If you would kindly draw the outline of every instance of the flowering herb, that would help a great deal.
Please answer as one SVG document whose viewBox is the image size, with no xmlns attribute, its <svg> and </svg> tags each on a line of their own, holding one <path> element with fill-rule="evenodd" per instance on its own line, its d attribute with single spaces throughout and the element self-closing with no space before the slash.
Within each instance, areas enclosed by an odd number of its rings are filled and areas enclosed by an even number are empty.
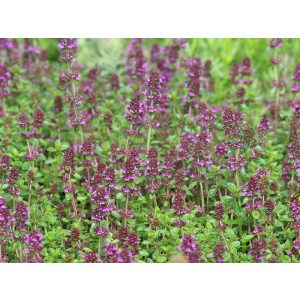
<svg viewBox="0 0 300 300">
<path fill-rule="evenodd" d="M 43 49 L 45 44 L 38 39 L 0 39 L 0 262 L 52 263 L 60 262 L 85 263 L 186 262 L 196 263 L 261 262 L 300 262 L 300 101 L 300 67 L 295 54 L 300 50 L 297 41 L 274 38 L 269 40 L 219 40 L 175 39 L 145 40 L 137 38 L 114 43 L 103 41 L 70 38 L 48 40 L 50 53 Z M 100 48 L 101 59 L 97 60 L 83 51 L 87 47 L 97 55 Z M 106 43 L 110 49 L 102 52 L 102 45 Z"/>
</svg>

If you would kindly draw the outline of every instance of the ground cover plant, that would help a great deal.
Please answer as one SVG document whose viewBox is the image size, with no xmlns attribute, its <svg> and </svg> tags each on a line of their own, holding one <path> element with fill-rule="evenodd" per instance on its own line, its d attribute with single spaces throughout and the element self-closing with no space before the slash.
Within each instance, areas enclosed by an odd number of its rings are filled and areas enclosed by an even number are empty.
<svg viewBox="0 0 300 300">
<path fill-rule="evenodd" d="M 227 39 L 220 40 L 202 39 L 140 39 L 106 40 L 65 38 L 61 39 L 0 39 L 0 242 L 0 262 L 65 262 L 118 263 L 145 262 L 149 263 L 180 262 L 204 263 L 209 262 L 299 262 L 300 236 L 300 81 L 299 40 L 287 39 Z"/>
</svg>

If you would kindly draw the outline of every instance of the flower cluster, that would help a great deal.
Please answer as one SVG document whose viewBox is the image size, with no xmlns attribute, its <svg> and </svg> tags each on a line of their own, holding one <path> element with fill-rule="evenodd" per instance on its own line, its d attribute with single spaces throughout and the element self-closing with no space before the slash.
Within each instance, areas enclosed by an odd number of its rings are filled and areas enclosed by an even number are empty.
<svg viewBox="0 0 300 300">
<path fill-rule="evenodd" d="M 26 222 L 28 221 L 29 217 L 29 208 L 24 204 L 26 203 L 19 201 L 21 202 L 17 202 L 15 211 L 12 219 L 15 225 L 17 230 L 24 231 L 26 230 Z"/>
<path fill-rule="evenodd" d="M 252 241 L 252 243 L 251 248 L 249 252 L 253 257 L 256 262 L 260 262 L 263 260 L 264 256 L 265 249 L 267 244 L 266 243 L 266 239 L 264 238 L 260 238 L 262 239 L 256 239 Z"/>
<path fill-rule="evenodd" d="M 144 56 L 142 48 L 142 39 L 137 38 L 133 38 L 128 48 L 127 55 L 127 60 L 126 65 L 128 72 L 128 79 L 131 84 L 138 83 L 143 83 L 145 75 L 146 75 L 148 67 L 147 62 Z"/>
<path fill-rule="evenodd" d="M 25 251 L 28 255 L 28 262 L 35 263 L 39 263 L 43 261 L 43 256 L 39 253 L 42 251 L 43 247 L 43 237 L 41 233 L 35 230 L 33 230 L 24 236 L 24 241 L 26 245 Z"/>
<path fill-rule="evenodd" d="M 188 259 L 190 263 L 197 263 L 201 262 L 200 251 L 199 245 L 196 243 L 194 235 L 184 235 L 180 241 L 180 245 L 178 246 L 178 250 L 181 250 Z"/>
</svg>

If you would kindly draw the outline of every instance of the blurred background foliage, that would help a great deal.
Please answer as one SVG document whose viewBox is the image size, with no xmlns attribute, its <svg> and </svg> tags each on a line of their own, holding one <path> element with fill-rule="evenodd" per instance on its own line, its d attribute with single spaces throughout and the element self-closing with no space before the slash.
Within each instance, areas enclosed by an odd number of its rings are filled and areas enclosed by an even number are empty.
<svg viewBox="0 0 300 300">
<path fill-rule="evenodd" d="M 247 55 L 251 59 L 256 61 L 257 65 L 255 66 L 258 70 L 265 65 L 265 61 L 270 55 L 267 43 L 267 39 L 247 38 L 228 38 L 217 39 L 201 38 L 191 38 L 186 40 L 188 41 L 187 54 L 190 56 L 197 56 L 205 60 L 212 59 L 216 68 L 226 67 L 236 60 L 240 60 Z M 126 53 L 126 49 L 130 39 L 91 39 L 79 39 L 80 48 L 79 57 L 80 62 L 86 65 L 105 64 L 105 67 L 112 69 L 123 63 Z M 45 39 L 37 39 L 37 43 L 44 49 L 48 51 L 50 60 L 58 60 L 58 54 L 56 48 L 57 41 L 54 39 L 47 38 Z M 300 39 L 284 39 L 284 45 L 283 50 L 292 56 L 300 58 Z M 144 39 L 145 51 L 149 51 L 152 44 L 155 43 L 162 45 L 170 44 L 172 38 L 158 38 L 156 39 Z"/>
<path fill-rule="evenodd" d="M 256 71 L 255 76 L 259 85 L 263 85 L 267 82 L 272 70 L 269 60 L 272 55 L 272 50 L 268 46 L 268 39 L 246 38 L 213 39 L 207 38 L 189 38 L 186 50 L 186 55 L 199 57 L 204 60 L 208 59 L 212 60 L 212 76 L 217 79 L 215 83 L 216 90 L 221 87 L 228 78 L 228 72 L 233 62 L 242 60 L 246 56 L 250 57 Z M 104 75 L 110 73 L 118 73 L 122 71 L 125 60 L 127 47 L 130 39 L 92 39 L 89 38 L 85 39 L 79 39 L 79 46 L 78 61 L 87 67 L 91 67 L 97 64 L 101 69 Z M 296 63 L 300 63 L 300 39 L 284 39 L 284 45 L 279 54 L 284 61 L 285 71 L 290 76 Z M 49 60 L 54 61 L 58 60 L 58 53 L 56 49 L 56 39 L 37 39 L 38 45 L 49 52 Z M 155 43 L 162 45 L 166 45 L 171 43 L 172 38 L 159 38 L 155 39 L 144 39 L 144 51 L 148 56 L 152 44 Z M 269 64 L 269 72 L 266 72 L 266 64 Z"/>
</svg>

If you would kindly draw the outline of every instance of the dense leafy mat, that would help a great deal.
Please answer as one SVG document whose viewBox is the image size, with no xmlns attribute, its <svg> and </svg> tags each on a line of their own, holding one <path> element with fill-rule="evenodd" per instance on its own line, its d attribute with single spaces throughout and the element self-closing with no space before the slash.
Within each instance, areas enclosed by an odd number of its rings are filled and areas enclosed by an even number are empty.
<svg viewBox="0 0 300 300">
<path fill-rule="evenodd" d="M 170 40 L 88 40 L 64 39 L 58 40 L 0 39 L 0 96 L 1 100 L 0 219 L 0 262 L 266 262 L 298 262 L 300 243 L 300 143 L 299 128 L 300 118 L 300 67 L 297 63 L 298 40 Z"/>
</svg>

